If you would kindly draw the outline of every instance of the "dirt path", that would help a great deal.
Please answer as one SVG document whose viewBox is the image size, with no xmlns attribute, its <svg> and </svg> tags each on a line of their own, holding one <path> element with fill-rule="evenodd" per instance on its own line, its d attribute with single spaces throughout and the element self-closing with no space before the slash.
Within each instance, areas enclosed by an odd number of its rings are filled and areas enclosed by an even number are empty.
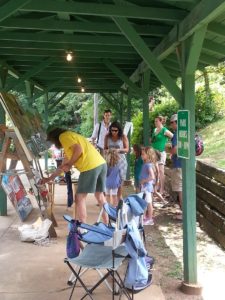
<svg viewBox="0 0 225 300">
<path fill-rule="evenodd" d="M 149 253 L 154 257 L 156 261 L 153 278 L 155 284 L 160 285 L 167 300 L 176 300 L 189 299 L 198 300 L 202 299 L 207 300 L 221 300 L 225 299 L 225 252 L 218 246 L 197 226 L 197 243 L 198 275 L 198 281 L 203 287 L 203 291 L 202 296 L 191 296 L 183 294 L 179 289 L 183 276 L 182 261 L 183 257 L 182 238 L 182 222 L 172 220 L 177 207 L 175 206 L 164 208 L 155 208 L 155 226 L 146 226 L 147 245 Z"/>
</svg>

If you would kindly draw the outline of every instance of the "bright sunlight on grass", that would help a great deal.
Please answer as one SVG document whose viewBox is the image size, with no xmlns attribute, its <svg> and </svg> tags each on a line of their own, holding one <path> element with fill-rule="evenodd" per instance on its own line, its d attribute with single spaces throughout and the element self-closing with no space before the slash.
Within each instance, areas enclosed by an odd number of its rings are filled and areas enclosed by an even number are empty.
<svg viewBox="0 0 225 300">
<path fill-rule="evenodd" d="M 203 139 L 204 143 L 204 152 L 199 158 L 216 166 L 225 169 L 225 118 L 223 118 L 209 125 L 199 132 Z"/>
</svg>

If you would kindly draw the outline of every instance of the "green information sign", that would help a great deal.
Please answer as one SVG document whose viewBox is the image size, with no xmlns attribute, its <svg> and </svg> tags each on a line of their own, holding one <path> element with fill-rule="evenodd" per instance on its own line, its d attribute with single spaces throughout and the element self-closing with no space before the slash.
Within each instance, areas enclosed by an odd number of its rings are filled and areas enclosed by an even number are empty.
<svg viewBox="0 0 225 300">
<path fill-rule="evenodd" d="M 177 129 L 177 155 L 182 158 L 189 159 L 190 157 L 190 122 L 189 113 L 191 113 L 187 110 L 180 110 L 179 112 L 178 110 Z"/>
</svg>

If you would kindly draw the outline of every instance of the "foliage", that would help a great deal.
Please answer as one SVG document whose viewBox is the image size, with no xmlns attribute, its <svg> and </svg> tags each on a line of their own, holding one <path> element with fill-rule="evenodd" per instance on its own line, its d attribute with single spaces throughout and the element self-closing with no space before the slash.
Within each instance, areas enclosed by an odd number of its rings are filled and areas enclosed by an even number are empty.
<svg viewBox="0 0 225 300">
<path fill-rule="evenodd" d="M 204 142 L 204 151 L 202 155 L 198 157 L 200 158 L 199 159 L 207 160 L 206 161 L 213 164 L 218 167 L 225 169 L 224 148 L 225 150 L 225 117 L 223 118 L 210 124 L 200 131 L 199 133 L 202 137 Z"/>
</svg>

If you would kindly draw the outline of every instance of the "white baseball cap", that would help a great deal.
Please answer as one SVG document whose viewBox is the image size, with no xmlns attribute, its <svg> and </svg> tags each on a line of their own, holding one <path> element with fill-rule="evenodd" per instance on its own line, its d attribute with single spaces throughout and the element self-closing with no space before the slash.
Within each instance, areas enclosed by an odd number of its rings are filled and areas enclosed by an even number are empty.
<svg viewBox="0 0 225 300">
<path fill-rule="evenodd" d="M 177 121 L 177 114 L 173 114 L 170 119 L 170 123 L 171 122 Z"/>
</svg>

